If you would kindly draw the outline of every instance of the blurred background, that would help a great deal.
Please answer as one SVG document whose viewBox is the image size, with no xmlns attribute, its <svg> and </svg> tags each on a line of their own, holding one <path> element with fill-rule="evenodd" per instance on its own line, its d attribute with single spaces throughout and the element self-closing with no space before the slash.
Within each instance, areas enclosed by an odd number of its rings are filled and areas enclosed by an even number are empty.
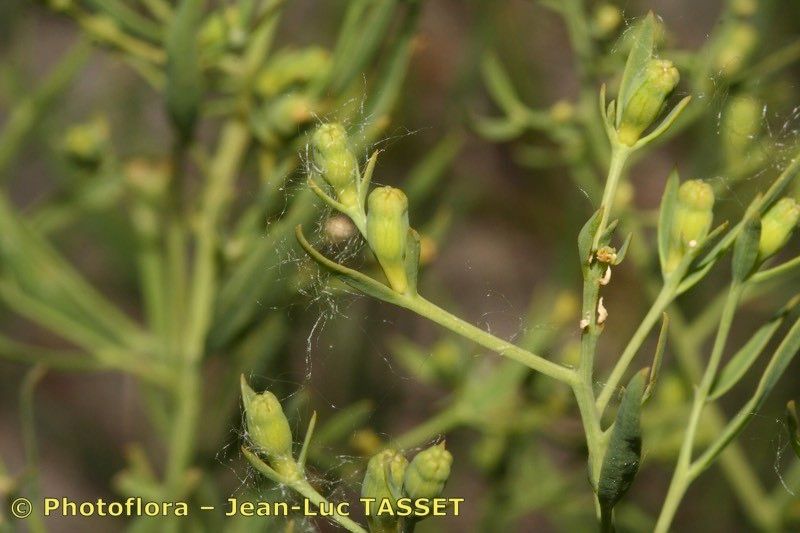
<svg viewBox="0 0 800 533">
<path fill-rule="evenodd" d="M 390 124 L 376 144 L 383 149 L 376 181 L 402 187 L 411 167 L 444 138 L 458 149 L 442 176 L 411 209 L 411 225 L 430 225 L 437 236 L 423 275 L 427 297 L 501 337 L 547 336 L 553 359 L 566 359 L 578 340 L 579 303 L 580 278 L 574 250 L 578 230 L 598 201 L 569 177 L 568 164 L 541 164 L 525 147 L 560 150 L 551 137 L 535 130 L 496 143 L 475 131 L 480 118 L 499 115 L 480 70 L 485 50 L 496 51 L 524 104 L 539 110 L 580 99 L 581 81 L 565 21 L 554 10 L 535 1 L 432 0 L 423 2 L 408 75 Z M 269 371 L 252 370 L 256 389 L 268 388 L 293 406 L 298 435 L 314 409 L 323 422 L 358 404 L 363 411 L 337 441 L 324 444 L 316 467 L 320 485 L 345 498 L 357 493 L 363 456 L 379 442 L 406 434 L 450 404 L 463 388 L 445 369 L 495 364 L 495 357 L 449 337 L 425 321 L 370 299 L 345 294 L 330 298 L 313 282 L 304 294 L 277 304 L 274 310 L 289 319 L 289 333 L 270 357 Z M 422 531 L 590 531 L 592 508 L 587 495 L 571 497 L 547 480 L 563 478 L 585 492 L 582 434 L 575 412 L 556 406 L 553 423 L 496 436 L 493 432 L 460 423 L 445 433 L 456 463 L 446 494 L 467 499 L 461 515 L 421 524 Z M 132 442 L 146 443 L 157 460 L 159 447 L 144 416 L 141 395 L 132 378 L 113 372 L 68 372 L 50 369 L 37 381 L 33 402 L 41 493 L 83 500 L 119 498 L 112 481 L 125 466 L 125 451 Z M 76 174 L 64 157 L 65 134 L 74 125 L 102 115 L 111 126 L 111 143 L 118 158 L 160 153 L 171 138 L 161 96 L 112 53 L 93 47 L 75 77 L 35 126 L 5 171 L 9 196 L 23 214 L 69 190 Z M 686 83 L 680 94 L 692 93 L 704 116 L 636 163 L 631 171 L 630 205 L 646 215 L 656 209 L 669 171 L 677 165 L 683 176 L 707 179 L 717 184 L 719 216 L 742 209 L 755 189 L 776 174 L 799 139 L 798 62 L 788 60 L 776 74 L 747 80 L 763 101 L 761 140 L 771 155 L 744 180 L 734 182 L 719 160 L 722 113 L 736 89 L 710 76 L 699 95 Z M 0 124 L 8 124 L 12 111 L 80 37 L 75 22 L 34 1 L 0 1 Z M 137 320 L 142 319 L 131 233 L 123 214 L 113 209 L 87 213 L 50 234 L 55 245 L 99 290 Z M 612 57 L 626 28 L 652 9 L 668 29 L 668 48 L 686 56 L 701 48 L 725 20 L 729 5 L 723 1 L 633 0 L 614 3 L 623 17 L 604 44 Z M 783 431 L 783 407 L 788 399 L 800 398 L 800 364 L 794 363 L 768 402 L 739 440 L 763 487 L 786 492 L 800 490 L 800 484 L 783 487 L 783 477 L 794 462 Z M 674 528 L 678 531 L 756 531 L 720 470 L 714 466 L 691 488 Z M 29 366 L 0 358 L 0 455 L 11 473 L 26 465 L 25 395 L 32 389 Z M 649 304 L 636 270 L 625 262 L 617 272 L 605 301 L 611 315 L 602 338 L 600 368 L 609 368 Z M 257 485 L 239 456 L 240 412 L 234 408 L 201 449 L 197 463 L 209 471 L 224 496 L 249 490 Z M 287 3 L 277 39 L 279 44 L 332 46 L 347 0 L 292 0 Z M 752 62 L 800 41 L 800 4 L 794 2 L 758 1 L 758 41 Z M 646 436 L 644 466 L 629 497 L 643 515 L 658 513 L 673 464 L 668 452 L 647 454 L 663 444 Z M 799 288 L 796 280 L 747 306 L 732 339 L 738 343 Z M 0 307 L 0 332 L 45 348 L 69 348 L 61 338 Z M 119 519 L 72 519 L 45 522 L 49 531 L 119 531 L 126 525 Z M 698 315 L 724 284 L 724 272 L 679 302 L 688 318 Z M 295 270 L 313 270 L 289 244 L 280 242 L 274 251 L 287 281 Z M 755 375 L 722 400 L 723 407 L 733 414 L 757 379 Z M 680 398 L 690 390 L 669 353 L 664 364 Z M 211 387 L 235 385 L 217 383 L 226 359 L 218 356 L 205 368 L 204 379 Z M 487 518 L 487 510 L 499 501 L 509 506 L 503 522 Z M 533 398 L 542 394 L 530 375 L 522 388 Z M 305 523 L 305 527 L 334 530 L 328 523 Z M 549 402 L 570 402 L 549 389 Z M 244 198 L 254 193 L 245 183 L 239 191 Z M 586 2 L 590 18 L 600 3 Z M 786 256 L 797 255 L 796 239 Z M 436 439 L 435 432 L 412 448 Z"/>
</svg>

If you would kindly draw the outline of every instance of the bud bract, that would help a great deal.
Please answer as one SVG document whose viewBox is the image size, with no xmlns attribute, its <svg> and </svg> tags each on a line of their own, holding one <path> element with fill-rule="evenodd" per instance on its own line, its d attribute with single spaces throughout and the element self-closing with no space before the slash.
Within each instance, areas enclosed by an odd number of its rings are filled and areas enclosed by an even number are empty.
<svg viewBox="0 0 800 533">
<path fill-rule="evenodd" d="M 401 190 L 388 186 L 374 189 L 368 199 L 367 228 L 367 240 L 383 270 L 392 288 L 397 292 L 405 293 L 408 288 L 405 260 L 409 227 L 408 214 L 408 202 L 406 196 Z"/>
<path fill-rule="evenodd" d="M 361 497 L 374 499 L 373 509 L 378 509 L 387 501 L 391 502 L 391 509 L 395 508 L 397 498 L 401 497 L 403 480 L 408 463 L 407 459 L 397 451 L 390 449 L 386 449 L 373 456 L 368 463 L 361 490 Z M 377 531 L 384 532 L 395 531 L 394 527 L 397 523 L 397 518 L 389 514 L 375 515 L 374 512 L 372 516 L 367 516 L 370 526 L 370 531 Z"/>
<path fill-rule="evenodd" d="M 662 110 L 666 99 L 678 84 L 680 77 L 678 71 L 670 60 L 652 59 L 645 68 L 644 72 L 640 74 L 638 84 L 634 86 L 627 101 L 619 104 L 623 106 L 620 125 L 618 130 L 619 140 L 630 147 L 638 141 L 644 131 L 652 125 Z"/>
<path fill-rule="evenodd" d="M 800 220 L 800 205 L 792 198 L 787 197 L 780 200 L 761 218 L 761 231 L 759 245 L 759 262 L 766 260 L 785 246 L 791 236 L 794 229 Z"/>
<path fill-rule="evenodd" d="M 444 448 L 446 443 L 442 442 L 418 453 L 412 460 L 406 469 L 403 484 L 406 494 L 413 499 L 419 499 L 426 498 L 430 499 L 439 497 L 442 493 L 449 477 L 453 460 L 452 454 Z"/>
<path fill-rule="evenodd" d="M 713 219 L 714 192 L 711 186 L 700 180 L 690 180 L 683 183 L 678 190 L 678 197 L 670 231 L 670 240 L 666 272 L 674 270 L 687 251 L 695 247 L 708 235 Z"/>
</svg>

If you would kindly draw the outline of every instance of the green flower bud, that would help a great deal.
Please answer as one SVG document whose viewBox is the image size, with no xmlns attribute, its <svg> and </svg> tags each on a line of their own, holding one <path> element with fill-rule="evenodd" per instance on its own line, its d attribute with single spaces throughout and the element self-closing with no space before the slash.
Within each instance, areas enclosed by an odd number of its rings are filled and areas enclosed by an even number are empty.
<svg viewBox="0 0 800 533">
<path fill-rule="evenodd" d="M 670 272 L 675 269 L 687 251 L 695 247 L 708 235 L 713 219 L 714 192 L 711 186 L 700 180 L 690 180 L 683 183 L 679 188 L 677 201 L 670 231 L 670 241 L 666 271 Z"/>
<path fill-rule="evenodd" d="M 288 421 L 278 400 L 275 395 L 268 391 L 258 394 L 253 391 L 242 377 L 241 383 L 242 395 L 246 418 L 247 433 L 253 444 L 268 457 L 271 466 L 282 473 L 282 465 L 292 460 L 292 434 Z"/>
<path fill-rule="evenodd" d="M 630 147 L 638 141 L 644 131 L 651 126 L 663 109 L 665 100 L 678 84 L 680 78 L 678 70 L 674 66 L 671 61 L 652 58 L 641 75 L 638 86 L 634 87 L 627 101 L 623 103 L 622 117 L 618 133 L 620 141 Z"/>
<path fill-rule="evenodd" d="M 91 121 L 73 126 L 67 131 L 63 143 L 64 151 L 68 157 L 78 164 L 93 167 L 98 165 L 109 146 L 110 128 L 107 120 L 103 117 L 97 117 Z"/>
<path fill-rule="evenodd" d="M 758 0 L 732 0 L 730 7 L 731 11 L 736 15 L 742 17 L 748 17 L 753 15 L 757 12 L 758 8 Z"/>
<path fill-rule="evenodd" d="M 453 460 L 452 454 L 444 448 L 446 443 L 442 442 L 418 453 L 413 459 L 406 470 L 403 483 L 406 494 L 413 499 L 429 498 L 430 499 L 439 497 L 442 493 L 449 477 Z"/>
<path fill-rule="evenodd" d="M 406 196 L 401 190 L 387 186 L 374 189 L 368 199 L 367 228 L 367 240 L 383 270 L 392 288 L 399 293 L 405 293 L 408 288 L 405 261 L 407 241 L 409 228 L 408 213 L 408 202 Z"/>
<path fill-rule="evenodd" d="M 285 137 L 298 133 L 298 127 L 309 122 L 313 116 L 313 103 L 309 97 L 305 95 L 296 93 L 290 93 L 280 97 L 269 104 L 267 116 L 268 121 L 271 127 L 280 134 Z"/>
<path fill-rule="evenodd" d="M 338 201 L 348 207 L 356 207 L 359 202 L 359 197 L 357 185 L 358 171 L 358 163 L 355 155 L 350 148 L 348 138 L 343 126 L 335 123 L 321 125 L 312 136 L 312 144 L 314 151 L 314 159 L 320 170 L 322 176 L 325 180 L 334 190 Z"/>
<path fill-rule="evenodd" d="M 724 156 L 729 165 L 734 165 L 744 156 L 760 132 L 762 115 L 762 104 L 756 99 L 747 95 L 738 95 L 730 101 L 723 113 L 720 128 L 722 137 Z"/>
<path fill-rule="evenodd" d="M 361 498 L 371 498 L 375 500 L 372 508 L 379 509 L 382 502 L 389 501 L 393 510 L 396 505 L 396 499 L 401 496 L 402 485 L 405 472 L 408 465 L 407 459 L 400 453 L 391 449 L 385 449 L 372 457 L 368 463 L 361 490 Z M 370 531 L 394 531 L 393 527 L 397 522 L 396 518 L 389 515 L 385 514 L 378 516 L 367 516 L 370 526 Z"/>
<path fill-rule="evenodd" d="M 327 74 L 330 64 L 330 56 L 327 50 L 317 47 L 309 47 L 301 50 L 285 50 L 277 53 L 267 66 L 260 72 L 255 82 L 255 92 L 266 99 L 295 86 L 306 84 Z"/>
<path fill-rule="evenodd" d="M 592 20 L 592 29 L 595 35 L 602 39 L 609 37 L 613 32 L 617 30 L 623 21 L 623 17 L 622 13 L 618 7 L 609 3 L 604 3 L 597 6 L 594 12 Z"/>
<path fill-rule="evenodd" d="M 716 52 L 712 60 L 712 69 L 727 77 L 731 77 L 739 73 L 758 45 L 758 33 L 755 27 L 749 23 L 736 21 L 725 27 L 717 43 Z"/>
<path fill-rule="evenodd" d="M 792 234 L 800 219 L 800 205 L 792 198 L 787 197 L 778 201 L 761 219 L 761 231 L 759 245 L 759 262 L 766 260 L 785 246 Z"/>
</svg>

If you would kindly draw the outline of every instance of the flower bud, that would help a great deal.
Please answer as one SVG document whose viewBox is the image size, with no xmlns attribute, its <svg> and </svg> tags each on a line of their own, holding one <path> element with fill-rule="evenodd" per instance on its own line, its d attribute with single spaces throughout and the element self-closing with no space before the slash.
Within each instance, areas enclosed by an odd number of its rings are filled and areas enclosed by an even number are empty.
<svg viewBox="0 0 800 533">
<path fill-rule="evenodd" d="M 618 7 L 609 3 L 601 3 L 595 10 L 592 19 L 592 30 L 597 37 L 603 39 L 608 37 L 617 30 L 623 21 L 623 17 L 622 13 Z"/>
<path fill-rule="evenodd" d="M 319 127 L 312 136 L 312 145 L 314 149 L 314 159 L 319 168 L 324 179 L 334 190 L 338 201 L 348 207 L 359 205 L 357 185 L 358 165 L 356 157 L 350 148 L 345 129 L 339 124 L 326 124 Z"/>
<path fill-rule="evenodd" d="M 269 390 L 257 395 L 242 378 L 241 387 L 248 435 L 253 444 L 268 457 L 272 466 L 277 469 L 282 464 L 291 459 L 292 453 L 292 435 L 290 427 L 279 401 Z"/>
<path fill-rule="evenodd" d="M 638 86 L 633 88 L 627 102 L 622 103 L 623 107 L 621 123 L 618 132 L 619 140 L 629 146 L 635 144 L 646 129 L 651 126 L 661 112 L 666 99 L 678 84 L 680 78 L 678 70 L 674 66 L 670 60 L 652 59 L 645 68 L 645 70 L 641 75 Z"/>
<path fill-rule="evenodd" d="M 405 264 L 405 258 L 409 227 L 408 214 L 408 202 L 406 196 L 401 190 L 388 186 L 374 189 L 368 199 L 367 228 L 367 240 L 383 270 L 391 287 L 399 293 L 405 293 L 408 288 L 408 283 Z"/>
<path fill-rule="evenodd" d="M 731 77 L 739 73 L 758 45 L 758 33 L 755 27 L 750 23 L 737 21 L 732 23 L 725 28 L 716 46 L 716 53 L 712 60 L 712 69 L 727 77 Z"/>
<path fill-rule="evenodd" d="M 394 510 L 396 500 L 400 495 L 404 476 L 408 463 L 407 459 L 397 451 L 390 449 L 386 449 L 373 456 L 368 463 L 361 490 L 361 497 L 375 499 L 372 508 L 379 509 L 382 503 L 388 500 Z M 370 526 L 370 531 L 394 531 L 392 526 L 398 522 L 396 518 L 388 514 L 383 514 L 379 516 L 367 516 Z"/>
<path fill-rule="evenodd" d="M 677 201 L 670 231 L 670 241 L 666 271 L 670 272 L 675 269 L 687 251 L 695 247 L 708 235 L 713 219 L 714 192 L 711 186 L 700 180 L 690 180 L 683 183 L 679 188 Z"/>
<path fill-rule="evenodd" d="M 107 120 L 103 117 L 98 117 L 88 122 L 73 126 L 67 132 L 63 142 L 63 148 L 67 156 L 80 166 L 94 167 L 99 164 L 109 146 L 110 128 Z"/>
<path fill-rule="evenodd" d="M 730 7 L 731 11 L 736 15 L 742 17 L 748 17 L 753 15 L 757 12 L 758 8 L 758 0 L 732 0 Z"/>
<path fill-rule="evenodd" d="M 411 499 L 436 498 L 440 496 L 450 475 L 453 458 L 451 453 L 444 448 L 446 443 L 442 442 L 418 453 L 413 459 L 406 469 L 403 484 L 406 493 Z"/>
<path fill-rule="evenodd" d="M 761 231 L 759 245 L 759 262 L 766 260 L 783 248 L 800 220 L 800 205 L 792 198 L 785 197 L 778 201 L 761 219 Z"/>
<path fill-rule="evenodd" d="M 297 133 L 298 127 L 309 122 L 313 116 L 314 103 L 308 96 L 296 93 L 289 93 L 278 98 L 269 104 L 267 114 L 267 119 L 270 126 L 282 136 L 287 137 Z"/>
<path fill-rule="evenodd" d="M 750 147 L 760 132 L 762 116 L 762 105 L 758 100 L 748 95 L 738 95 L 730 101 L 723 113 L 720 131 L 722 135 L 723 149 L 726 161 L 729 165 L 733 165 L 746 155 Z"/>
</svg>

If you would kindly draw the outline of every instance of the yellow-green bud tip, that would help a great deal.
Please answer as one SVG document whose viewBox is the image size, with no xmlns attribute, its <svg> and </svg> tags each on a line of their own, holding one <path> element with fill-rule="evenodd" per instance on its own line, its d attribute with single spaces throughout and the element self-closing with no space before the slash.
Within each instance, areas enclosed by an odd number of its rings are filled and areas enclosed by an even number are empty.
<svg viewBox="0 0 800 533">
<path fill-rule="evenodd" d="M 393 501 L 400 496 L 404 475 L 408 464 L 407 459 L 400 453 L 392 449 L 385 449 L 372 457 L 368 463 L 362 486 L 361 495 L 366 498 L 374 498 L 378 501 L 385 499 Z"/>
<path fill-rule="evenodd" d="M 759 259 L 763 261 L 772 256 L 785 246 L 789 239 L 800 218 L 800 205 L 792 198 L 787 198 L 780 199 L 761 219 L 761 232 L 759 246 Z"/>
<path fill-rule="evenodd" d="M 712 187 L 706 182 L 699 180 L 688 180 L 680 186 L 678 194 L 678 201 L 685 206 L 692 209 L 705 210 L 713 208 L 715 198 Z"/>
<path fill-rule="evenodd" d="M 348 139 L 347 134 L 343 126 L 338 123 L 330 123 L 319 126 L 314 133 L 312 137 L 312 143 L 314 148 L 322 153 L 326 154 L 332 151 L 347 149 Z"/>
<path fill-rule="evenodd" d="M 449 477 L 453 460 L 452 454 L 444 448 L 446 443 L 442 442 L 418 453 L 411 462 L 405 472 L 404 487 L 406 493 L 411 499 L 434 498 L 440 496 Z"/>
</svg>

